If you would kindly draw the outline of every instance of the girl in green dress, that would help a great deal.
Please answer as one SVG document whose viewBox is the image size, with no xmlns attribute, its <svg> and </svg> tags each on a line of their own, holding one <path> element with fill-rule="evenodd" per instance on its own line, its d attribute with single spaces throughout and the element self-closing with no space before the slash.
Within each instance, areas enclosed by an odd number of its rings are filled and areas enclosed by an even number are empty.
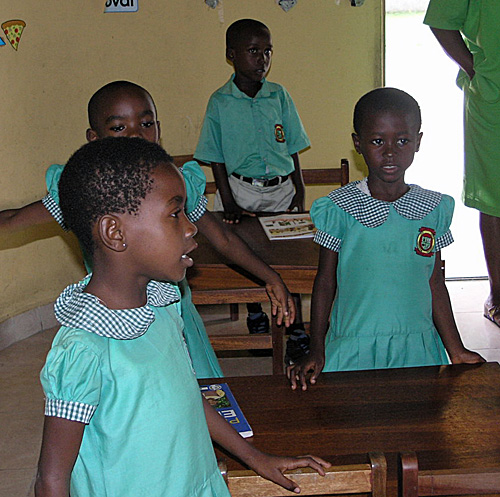
<svg viewBox="0 0 500 497">
<path fill-rule="evenodd" d="M 172 163 L 172 158 L 159 146 L 139 138 L 109 138 L 86 144 L 69 159 L 60 181 L 61 208 L 65 220 L 93 261 L 94 272 L 81 282 L 66 289 L 56 302 L 56 314 L 62 326 L 55 338 L 41 375 L 46 402 L 44 431 L 35 490 L 36 497 L 93 497 L 105 495 L 163 497 L 177 496 L 230 497 L 217 465 L 211 438 L 261 475 L 294 492 L 300 489 L 282 473 L 287 469 L 310 466 L 322 474 L 329 464 L 316 457 L 289 458 L 264 454 L 243 439 L 202 397 L 183 337 L 178 290 L 170 283 L 182 280 L 188 267 L 194 264 L 189 254 L 197 247 L 193 238 L 197 230 L 185 215 L 186 189 L 181 175 Z"/>
<path fill-rule="evenodd" d="M 310 214 L 318 230 L 314 240 L 321 245 L 319 265 L 312 296 L 311 335 L 311 353 L 287 370 L 293 389 L 299 385 L 306 390 L 306 374 L 312 372 L 309 382 L 314 383 L 322 370 L 330 371 L 389 368 L 448 364 L 447 351 L 452 363 L 471 363 L 484 361 L 480 355 L 464 348 L 456 326 L 442 272 L 440 250 L 453 241 L 449 230 L 454 204 L 452 197 L 404 183 L 405 173 L 419 148 L 422 135 L 419 104 L 409 95 L 394 88 L 380 88 L 370 92 L 360 99 L 355 108 L 353 141 L 356 151 L 362 155 L 370 173 L 365 180 L 351 183 L 315 201 Z"/>
</svg>

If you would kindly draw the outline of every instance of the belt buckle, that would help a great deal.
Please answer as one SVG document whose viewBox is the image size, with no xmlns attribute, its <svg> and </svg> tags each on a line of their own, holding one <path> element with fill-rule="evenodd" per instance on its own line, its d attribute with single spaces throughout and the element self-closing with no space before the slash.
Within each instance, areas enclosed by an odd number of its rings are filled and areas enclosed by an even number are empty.
<svg viewBox="0 0 500 497">
<path fill-rule="evenodd" d="M 263 187 L 265 186 L 266 182 L 266 180 L 265 179 L 253 178 L 252 181 L 252 186 Z"/>
</svg>

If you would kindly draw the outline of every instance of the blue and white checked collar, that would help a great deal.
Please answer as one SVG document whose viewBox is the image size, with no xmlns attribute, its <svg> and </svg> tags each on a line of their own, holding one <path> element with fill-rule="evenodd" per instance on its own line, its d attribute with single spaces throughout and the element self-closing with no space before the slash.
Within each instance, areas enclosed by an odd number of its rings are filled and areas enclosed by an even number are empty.
<svg viewBox="0 0 500 497">
<path fill-rule="evenodd" d="M 337 206 L 349 214 L 366 227 L 372 228 L 380 226 L 385 223 L 389 214 L 390 206 L 393 206 L 399 215 L 411 220 L 419 220 L 424 218 L 438 206 L 442 198 L 442 194 L 432 191 L 424 189 L 416 185 L 409 185 L 410 189 L 407 193 L 394 202 L 388 202 L 376 199 L 372 197 L 360 189 L 363 185 L 363 181 L 354 181 L 339 189 L 332 191 L 328 196 Z"/>
<path fill-rule="evenodd" d="M 81 329 L 91 332 L 103 337 L 124 340 L 128 340 L 137 338 L 144 334 L 156 318 L 151 306 L 159 307 L 168 305 L 180 300 L 178 292 L 172 284 L 154 281 L 150 281 L 147 287 L 147 304 L 140 308 L 117 310 L 109 309 L 95 296 L 84 291 L 90 279 L 90 275 L 78 283 L 66 287 L 56 301 L 54 308 L 57 320 L 64 326 Z"/>
</svg>

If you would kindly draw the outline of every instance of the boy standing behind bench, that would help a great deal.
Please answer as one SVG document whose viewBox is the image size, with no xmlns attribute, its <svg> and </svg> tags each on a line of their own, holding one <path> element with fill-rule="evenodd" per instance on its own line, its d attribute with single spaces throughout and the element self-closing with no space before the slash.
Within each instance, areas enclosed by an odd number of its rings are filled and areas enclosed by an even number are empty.
<svg viewBox="0 0 500 497">
<path fill-rule="evenodd" d="M 226 31 L 226 57 L 234 66 L 234 76 L 210 97 L 195 156 L 200 161 L 211 163 L 217 188 L 214 210 L 224 210 L 224 221 L 228 223 L 238 223 L 242 215 L 253 215 L 258 212 L 304 211 L 305 188 L 300 168 L 298 152 L 308 147 L 310 143 L 292 99 L 284 87 L 276 83 L 268 82 L 265 78 L 270 66 L 272 54 L 272 44 L 270 31 L 263 23 L 252 19 L 242 19 L 233 23 Z M 287 358 L 293 359 L 308 352 L 308 340 L 301 319 L 297 319 L 287 347 Z M 269 322 L 259 303 L 249 304 L 247 323 L 251 333 L 268 332 Z"/>
</svg>

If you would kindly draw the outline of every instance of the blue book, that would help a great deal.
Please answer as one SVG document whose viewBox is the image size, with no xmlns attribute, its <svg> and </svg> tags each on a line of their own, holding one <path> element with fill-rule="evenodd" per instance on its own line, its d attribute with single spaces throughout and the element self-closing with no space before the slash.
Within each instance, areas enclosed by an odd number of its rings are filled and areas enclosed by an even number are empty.
<svg viewBox="0 0 500 497">
<path fill-rule="evenodd" d="M 230 389 L 227 383 L 219 383 L 221 384 L 201 385 L 200 387 L 200 391 L 207 400 L 230 425 L 239 432 L 240 435 L 245 438 L 253 436 L 253 432 L 248 422 L 243 414 Z"/>
</svg>

